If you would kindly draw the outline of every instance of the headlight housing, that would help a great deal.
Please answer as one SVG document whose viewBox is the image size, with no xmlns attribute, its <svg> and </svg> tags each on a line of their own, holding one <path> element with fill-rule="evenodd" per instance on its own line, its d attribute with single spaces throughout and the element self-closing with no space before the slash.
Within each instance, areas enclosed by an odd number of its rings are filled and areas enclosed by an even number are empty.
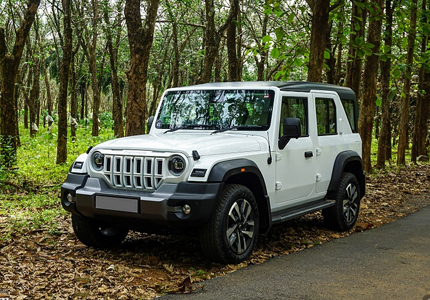
<svg viewBox="0 0 430 300">
<path fill-rule="evenodd" d="M 93 165 L 95 169 L 99 171 L 103 169 L 104 159 L 104 155 L 101 153 L 97 151 L 93 153 Z"/>
<path fill-rule="evenodd" d="M 169 159 L 168 168 L 171 174 L 176 175 L 174 176 L 179 176 L 183 173 L 186 168 L 186 162 L 184 158 L 178 155 L 174 155 L 176 156 L 173 156 Z"/>
</svg>

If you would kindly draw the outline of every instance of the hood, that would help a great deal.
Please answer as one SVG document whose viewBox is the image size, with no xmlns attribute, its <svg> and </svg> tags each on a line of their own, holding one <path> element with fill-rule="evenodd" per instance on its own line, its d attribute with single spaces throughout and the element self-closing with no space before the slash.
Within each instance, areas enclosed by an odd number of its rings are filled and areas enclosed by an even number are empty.
<svg viewBox="0 0 430 300">
<path fill-rule="evenodd" d="M 259 151 L 261 150 L 260 142 L 268 143 L 264 138 L 257 136 L 237 134 L 217 134 L 211 135 L 208 133 L 203 134 L 199 133 L 172 133 L 152 135 L 153 134 L 125 137 L 112 140 L 103 143 L 95 147 L 95 149 L 118 150 L 136 150 L 145 151 L 168 152 L 182 152 L 191 157 L 193 150 L 197 150 L 200 156 L 226 154 L 231 153 Z"/>
</svg>

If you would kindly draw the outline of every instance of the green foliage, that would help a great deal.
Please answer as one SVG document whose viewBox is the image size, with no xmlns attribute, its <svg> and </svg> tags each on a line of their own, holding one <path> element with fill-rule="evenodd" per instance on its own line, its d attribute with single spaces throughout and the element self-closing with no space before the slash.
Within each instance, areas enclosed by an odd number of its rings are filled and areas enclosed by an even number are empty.
<svg viewBox="0 0 430 300">
<path fill-rule="evenodd" d="M 114 125 L 113 117 L 111 112 L 109 112 L 105 111 L 107 112 L 102 112 L 99 116 L 99 118 L 101 122 L 102 127 L 109 129 L 112 129 Z"/>
<path fill-rule="evenodd" d="M 0 222 L 0 227 L 5 226 L 6 238 L 13 237 L 14 231 L 23 233 L 35 230 L 43 230 L 53 234 L 58 233 L 57 219 L 67 213 L 62 208 L 58 197 L 61 185 L 65 181 L 70 166 L 75 159 L 89 147 L 114 138 L 112 131 L 101 131 L 100 137 L 91 137 L 91 129 L 78 128 L 76 142 L 68 142 L 68 159 L 66 164 L 56 166 L 56 154 L 57 128 L 54 124 L 53 131 L 41 127 L 36 137 L 32 138 L 25 134 L 21 134 L 21 146 L 18 150 L 17 164 L 15 168 L 8 170 L 0 163 L 0 218 L 7 218 L 7 222 Z M 26 132 L 21 125 L 20 132 Z M 107 123 L 110 115 L 106 115 Z"/>
</svg>

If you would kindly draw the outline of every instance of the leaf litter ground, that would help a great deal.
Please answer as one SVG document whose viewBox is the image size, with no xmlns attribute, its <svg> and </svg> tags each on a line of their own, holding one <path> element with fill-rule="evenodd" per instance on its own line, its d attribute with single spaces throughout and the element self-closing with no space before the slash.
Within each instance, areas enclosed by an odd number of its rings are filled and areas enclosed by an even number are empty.
<svg viewBox="0 0 430 300">
<path fill-rule="evenodd" d="M 191 233 L 187 236 L 166 236 L 131 233 L 120 247 L 110 250 L 98 250 L 84 246 L 76 239 L 71 228 L 69 215 L 57 217 L 58 229 L 53 235 L 47 230 L 39 230 L 28 232 L 12 233 L 11 238 L 0 240 L 0 294 L 8 295 L 12 299 L 149 299 L 167 293 L 188 293 L 197 288 L 204 288 L 202 281 L 233 272 L 248 265 L 261 263 L 273 257 L 298 251 L 361 231 L 369 229 L 394 221 L 430 204 L 430 164 L 403 168 L 393 171 L 382 171 L 367 181 L 367 195 L 362 201 L 359 220 L 353 230 L 343 233 L 331 231 L 323 227 L 321 213 L 316 213 L 273 227 L 268 234 L 260 236 L 259 246 L 249 260 L 237 265 L 223 265 L 209 262 L 203 258 L 196 235 Z M 10 220 L 8 216 L 0 215 L 0 236 L 10 235 L 7 224 Z"/>
</svg>

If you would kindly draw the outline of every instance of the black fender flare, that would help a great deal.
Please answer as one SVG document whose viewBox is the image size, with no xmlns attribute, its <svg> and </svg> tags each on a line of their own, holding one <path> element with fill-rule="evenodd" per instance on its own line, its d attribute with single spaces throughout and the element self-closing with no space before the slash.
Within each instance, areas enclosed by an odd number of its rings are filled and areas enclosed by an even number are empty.
<svg viewBox="0 0 430 300">
<path fill-rule="evenodd" d="M 271 209 L 270 200 L 268 195 L 266 186 L 264 178 L 260 170 L 255 162 L 251 160 L 242 158 L 240 159 L 236 159 L 220 162 L 214 165 L 209 174 L 208 178 L 208 182 L 228 182 L 229 178 L 241 174 L 252 174 L 256 176 L 262 188 L 261 193 L 262 198 L 260 203 L 264 206 L 264 210 L 261 212 L 263 217 L 265 221 L 264 228 L 268 230 L 271 226 Z"/>
<path fill-rule="evenodd" d="M 333 167 L 331 180 L 328 189 L 328 193 L 336 191 L 342 176 L 343 172 L 348 172 L 352 173 L 356 176 L 358 181 L 360 185 L 360 198 L 364 197 L 365 191 L 365 172 L 363 171 L 363 167 L 362 160 L 358 153 L 352 150 L 347 150 L 339 153 L 335 160 Z"/>
</svg>

